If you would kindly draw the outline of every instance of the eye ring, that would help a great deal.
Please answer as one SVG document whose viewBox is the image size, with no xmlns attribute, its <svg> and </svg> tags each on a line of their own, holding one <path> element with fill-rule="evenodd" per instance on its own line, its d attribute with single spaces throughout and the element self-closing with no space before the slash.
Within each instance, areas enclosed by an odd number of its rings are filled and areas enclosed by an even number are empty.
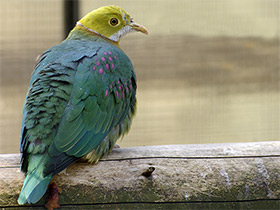
<svg viewBox="0 0 280 210">
<path fill-rule="evenodd" d="M 119 22 L 117 18 L 112 18 L 110 19 L 110 23 L 112 26 L 116 26 Z"/>
</svg>

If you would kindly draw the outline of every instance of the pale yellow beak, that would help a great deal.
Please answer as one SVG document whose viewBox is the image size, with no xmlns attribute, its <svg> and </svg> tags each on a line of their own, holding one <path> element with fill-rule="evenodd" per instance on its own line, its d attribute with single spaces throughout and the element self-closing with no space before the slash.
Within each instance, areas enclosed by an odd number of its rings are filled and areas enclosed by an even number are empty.
<svg viewBox="0 0 280 210">
<path fill-rule="evenodd" d="M 136 23 L 131 23 L 130 26 L 136 31 L 138 31 L 147 35 L 149 34 L 148 30 L 143 26 Z"/>
</svg>

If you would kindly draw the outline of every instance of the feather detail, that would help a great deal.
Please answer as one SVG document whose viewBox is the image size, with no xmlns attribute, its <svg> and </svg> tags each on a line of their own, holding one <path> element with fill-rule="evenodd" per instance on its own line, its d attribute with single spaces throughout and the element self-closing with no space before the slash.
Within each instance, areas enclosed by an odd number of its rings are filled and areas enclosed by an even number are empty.
<svg viewBox="0 0 280 210">
<path fill-rule="evenodd" d="M 21 136 L 21 150 L 22 154 L 21 165 L 21 170 L 27 174 L 18 200 L 18 204 L 31 203 L 36 203 L 44 194 L 52 177 L 80 158 L 85 157 L 91 162 L 96 162 L 111 151 L 118 138 L 127 133 L 130 127 L 132 117 L 135 112 L 136 100 L 136 77 L 130 60 L 119 48 L 99 37 L 93 37 L 89 38 L 78 31 L 74 31 L 66 41 L 48 50 L 40 57 L 32 75 L 24 106 Z"/>
</svg>

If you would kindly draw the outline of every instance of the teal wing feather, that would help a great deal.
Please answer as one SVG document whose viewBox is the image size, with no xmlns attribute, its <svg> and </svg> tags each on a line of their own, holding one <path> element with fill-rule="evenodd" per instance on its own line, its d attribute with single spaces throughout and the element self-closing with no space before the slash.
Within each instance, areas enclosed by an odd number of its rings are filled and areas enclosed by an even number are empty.
<svg viewBox="0 0 280 210">
<path fill-rule="evenodd" d="M 96 60 L 93 58 L 84 58 L 78 66 L 72 93 L 59 125 L 57 133 L 54 139 L 54 144 L 57 149 L 71 156 L 82 157 L 97 147 L 100 143 L 114 127 L 121 123 L 128 114 L 135 101 L 136 80 L 134 72 L 131 64 L 127 57 L 121 52 L 110 50 L 104 51 L 101 49 Z"/>
<path fill-rule="evenodd" d="M 103 40 L 95 40 L 90 44 L 85 40 L 79 40 L 74 37 L 47 51 L 41 56 L 33 72 L 23 112 L 23 116 L 21 136 L 21 170 L 27 174 L 18 200 L 18 204 L 31 203 L 36 203 L 44 194 L 53 175 L 61 171 L 80 158 L 89 154 L 96 161 L 111 149 L 117 138 L 127 132 L 130 126 L 131 118 L 135 111 L 136 101 L 136 77 L 129 59 L 120 49 Z"/>
</svg>

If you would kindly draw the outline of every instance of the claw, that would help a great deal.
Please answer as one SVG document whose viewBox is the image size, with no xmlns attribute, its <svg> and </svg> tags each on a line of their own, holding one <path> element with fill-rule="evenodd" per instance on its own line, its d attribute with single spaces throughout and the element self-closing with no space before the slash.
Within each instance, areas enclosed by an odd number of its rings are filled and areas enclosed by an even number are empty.
<svg viewBox="0 0 280 210">
<path fill-rule="evenodd" d="M 61 188 L 58 187 L 55 183 L 51 183 L 49 186 L 49 197 L 47 203 L 46 202 L 45 207 L 49 210 L 53 210 L 55 208 L 60 208 L 60 205 L 58 204 L 59 198 L 58 194 L 62 192 Z"/>
</svg>

